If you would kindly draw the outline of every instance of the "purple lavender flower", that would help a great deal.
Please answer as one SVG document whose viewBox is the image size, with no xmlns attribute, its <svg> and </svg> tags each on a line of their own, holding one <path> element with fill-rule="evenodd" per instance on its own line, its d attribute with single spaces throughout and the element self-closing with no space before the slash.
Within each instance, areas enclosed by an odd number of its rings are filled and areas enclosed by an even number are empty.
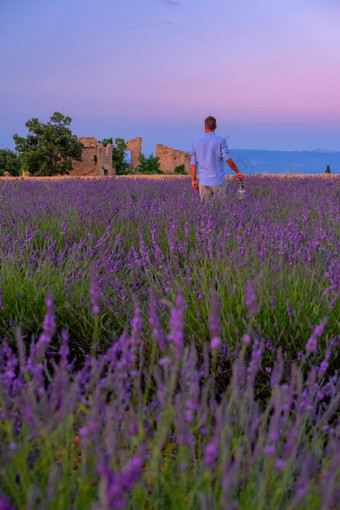
<svg viewBox="0 0 340 510">
<path fill-rule="evenodd" d="M 156 309 L 157 302 L 155 294 L 151 294 L 149 305 L 149 323 L 151 327 L 152 331 L 152 337 L 156 340 L 161 351 L 163 352 L 167 349 L 166 336 L 162 328 Z"/>
<path fill-rule="evenodd" d="M 68 363 L 68 356 L 70 352 L 68 344 L 68 334 L 67 330 L 63 329 L 61 335 L 61 339 L 59 351 L 60 359 L 59 365 L 62 367 L 66 367 Z"/>
<path fill-rule="evenodd" d="M 45 300 L 47 308 L 47 312 L 45 316 L 43 327 L 43 331 L 39 337 L 36 347 L 37 356 L 39 357 L 43 356 L 44 352 L 51 341 L 54 334 L 56 328 L 56 324 L 54 311 L 53 300 L 49 295 Z"/>
<path fill-rule="evenodd" d="M 316 352 L 317 348 L 317 341 L 320 336 L 321 336 L 328 321 L 328 318 L 324 318 L 319 325 L 315 327 L 311 336 L 308 340 L 305 348 L 307 352 L 311 352 L 312 353 Z"/>
<path fill-rule="evenodd" d="M 242 338 L 242 343 L 245 345 L 249 345 L 251 343 L 251 339 L 249 335 L 248 334 L 244 334 Z"/>
<path fill-rule="evenodd" d="M 121 478 L 122 486 L 123 490 L 128 491 L 132 490 L 134 486 L 138 481 L 142 473 L 142 469 L 144 461 L 144 452 L 143 455 L 141 450 L 139 453 L 140 454 L 133 456 L 128 465 L 121 473 Z"/>
<path fill-rule="evenodd" d="M 277 458 L 275 460 L 275 467 L 278 471 L 282 471 L 284 469 L 285 465 L 285 461 L 283 459 Z"/>
<path fill-rule="evenodd" d="M 216 350 L 220 347 L 221 341 L 219 337 L 213 337 L 211 340 L 210 345 L 212 350 Z"/>
<path fill-rule="evenodd" d="M 253 285 L 250 281 L 245 284 L 245 303 L 248 310 L 248 316 L 251 317 L 256 316 L 258 312 L 257 307 L 257 300 L 255 290 Z"/>
<path fill-rule="evenodd" d="M 276 298 L 274 294 L 272 297 L 271 304 L 272 311 L 273 310 L 277 309 L 276 308 Z"/>
<path fill-rule="evenodd" d="M 92 308 L 92 312 L 93 316 L 98 316 L 100 312 L 99 299 L 99 288 L 97 283 L 95 280 L 93 275 L 91 275 L 90 280 L 90 286 L 89 290 L 90 296 L 90 301 Z"/>
<path fill-rule="evenodd" d="M 14 508 L 10 503 L 8 498 L 0 493 L 0 510 L 14 510 Z"/>
<path fill-rule="evenodd" d="M 223 357 L 228 358 L 230 357 L 230 350 L 228 346 L 229 345 L 224 344 L 221 349 L 221 353 Z"/>
<path fill-rule="evenodd" d="M 276 449 L 275 444 L 271 443 L 270 443 L 264 448 L 264 452 L 265 456 L 266 456 L 270 457 L 275 455 Z"/>
<path fill-rule="evenodd" d="M 132 327 L 131 337 L 131 341 L 132 345 L 138 345 L 140 342 L 140 337 L 143 326 L 143 323 L 141 314 L 141 310 L 139 302 L 135 299 L 135 311 L 134 316 L 131 323 Z"/>
<path fill-rule="evenodd" d="M 209 469 L 211 469 L 214 467 L 218 454 L 218 447 L 219 449 L 218 443 L 215 439 L 213 442 L 209 443 L 206 447 L 204 451 L 204 462 L 205 466 Z"/>
<path fill-rule="evenodd" d="M 126 493 L 132 490 L 139 480 L 141 476 L 145 453 L 145 449 L 143 446 L 138 453 L 131 459 L 127 466 L 119 473 L 113 472 L 110 467 L 108 455 L 104 454 L 101 461 L 98 466 L 98 470 L 106 485 L 103 504 L 109 509 L 120 509 L 126 507 Z"/>
<path fill-rule="evenodd" d="M 171 364 L 172 359 L 168 357 L 164 357 L 159 360 L 159 365 L 162 366 L 166 366 L 170 364 Z"/>
<path fill-rule="evenodd" d="M 175 347 L 175 355 L 177 360 L 181 359 L 182 354 L 184 346 L 184 317 L 185 303 L 181 293 L 179 291 L 178 293 L 175 307 L 171 310 L 170 321 L 170 332 L 167 337 L 168 341 L 173 343 Z"/>
<path fill-rule="evenodd" d="M 254 383 L 256 375 L 259 369 L 261 359 L 263 354 L 264 344 L 263 340 L 259 341 L 260 340 L 255 340 L 252 351 L 251 360 L 247 369 L 247 387 L 248 391 L 252 393 L 254 388 Z"/>
<path fill-rule="evenodd" d="M 328 368 L 330 356 L 331 356 L 331 350 L 329 349 L 327 349 L 325 355 L 325 356 L 321 364 L 318 372 L 318 376 L 319 378 L 323 378 Z"/>
<path fill-rule="evenodd" d="M 293 315 L 293 312 L 292 307 L 290 303 L 288 303 L 287 310 L 287 314 L 289 317 Z"/>
<path fill-rule="evenodd" d="M 219 314 L 219 310 L 221 306 L 219 297 L 214 287 L 211 287 L 210 291 L 211 309 L 210 314 L 209 321 L 211 340 L 211 348 L 214 350 L 218 349 L 220 343 L 222 328 Z"/>
</svg>

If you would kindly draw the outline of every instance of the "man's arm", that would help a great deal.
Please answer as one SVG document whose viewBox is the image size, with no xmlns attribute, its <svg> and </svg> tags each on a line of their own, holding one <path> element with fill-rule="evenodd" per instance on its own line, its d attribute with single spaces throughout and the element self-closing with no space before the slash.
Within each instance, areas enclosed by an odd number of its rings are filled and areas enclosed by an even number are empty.
<svg viewBox="0 0 340 510">
<path fill-rule="evenodd" d="M 193 165 L 192 163 L 191 168 L 191 173 L 192 187 L 196 190 L 200 189 L 199 188 L 198 186 L 197 175 L 197 165 Z"/>
<path fill-rule="evenodd" d="M 231 169 L 236 172 L 236 174 L 237 178 L 241 181 L 244 177 L 235 164 L 232 158 L 231 159 L 226 139 L 222 139 L 221 148 L 221 153 L 222 157 L 226 162 Z"/>
<path fill-rule="evenodd" d="M 195 146 L 195 142 L 194 141 L 192 145 L 191 158 L 191 174 L 192 186 L 197 192 L 199 188 L 197 178 L 197 164 L 198 164 Z"/>
<path fill-rule="evenodd" d="M 243 175 L 239 170 L 234 162 L 232 158 L 230 158 L 226 160 L 226 162 L 231 169 L 235 172 L 237 177 L 240 181 L 242 180 L 244 176 Z"/>
</svg>

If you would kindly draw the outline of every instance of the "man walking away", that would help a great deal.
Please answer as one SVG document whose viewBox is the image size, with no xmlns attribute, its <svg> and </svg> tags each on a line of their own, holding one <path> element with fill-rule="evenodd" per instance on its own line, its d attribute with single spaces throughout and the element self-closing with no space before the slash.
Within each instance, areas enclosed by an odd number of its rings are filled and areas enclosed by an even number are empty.
<svg viewBox="0 0 340 510">
<path fill-rule="evenodd" d="M 241 181 L 244 175 L 239 171 L 230 155 L 226 140 L 214 133 L 217 127 L 215 118 L 210 116 L 205 119 L 205 134 L 195 140 L 192 145 L 191 160 L 191 170 L 192 186 L 195 190 L 199 190 L 201 202 L 211 199 L 215 194 L 218 200 L 223 200 L 226 193 L 226 184 L 224 166 L 224 159 L 232 170 L 236 172 L 237 178 Z M 197 180 L 197 165 L 199 165 L 199 183 Z"/>
</svg>

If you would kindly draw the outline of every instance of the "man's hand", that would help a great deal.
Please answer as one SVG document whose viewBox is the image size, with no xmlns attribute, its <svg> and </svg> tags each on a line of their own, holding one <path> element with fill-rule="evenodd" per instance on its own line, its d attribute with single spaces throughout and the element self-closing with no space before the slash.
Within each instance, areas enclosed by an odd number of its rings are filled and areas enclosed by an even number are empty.
<svg viewBox="0 0 340 510">
<path fill-rule="evenodd" d="M 195 191 L 198 191 L 199 189 L 199 185 L 197 180 L 192 180 L 192 186 Z"/>
<path fill-rule="evenodd" d="M 195 165 L 191 164 L 191 174 L 192 186 L 195 191 L 198 191 L 199 189 L 196 173 L 197 169 L 197 165 Z"/>
<path fill-rule="evenodd" d="M 234 162 L 232 158 L 229 158 L 226 162 L 231 169 L 235 172 L 238 179 L 239 180 L 241 181 L 242 180 L 244 176 L 239 170 Z"/>
</svg>

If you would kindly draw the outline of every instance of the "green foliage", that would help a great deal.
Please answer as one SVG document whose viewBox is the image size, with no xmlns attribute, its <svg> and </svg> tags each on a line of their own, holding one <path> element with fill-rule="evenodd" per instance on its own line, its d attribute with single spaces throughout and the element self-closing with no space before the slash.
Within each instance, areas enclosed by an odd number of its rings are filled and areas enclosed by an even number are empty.
<svg viewBox="0 0 340 510">
<path fill-rule="evenodd" d="M 73 119 L 55 111 L 48 123 L 42 123 L 36 118 L 29 119 L 25 124 L 29 132 L 26 138 L 22 137 L 17 134 L 13 136 L 16 146 L 16 151 L 20 154 L 22 163 L 22 168 L 35 176 L 50 176 L 68 174 L 72 167 L 72 160 L 81 160 L 81 156 L 83 145 L 68 127 Z"/>
<path fill-rule="evenodd" d="M 98 142 L 100 143 L 105 147 L 109 144 L 113 145 L 113 141 L 112 137 L 110 138 L 105 138 L 102 140 Z"/>
<path fill-rule="evenodd" d="M 112 161 L 113 165 L 116 170 L 117 175 L 124 175 L 133 172 L 129 172 L 128 167 L 124 160 L 125 156 L 125 152 L 127 147 L 125 140 L 122 138 L 116 138 L 113 144 L 113 137 L 109 138 L 106 138 L 100 141 L 106 148 L 107 144 L 112 144 Z"/>
<path fill-rule="evenodd" d="M 116 138 L 112 150 L 112 158 L 113 164 L 116 169 L 116 172 L 118 175 L 126 173 L 128 166 L 124 161 L 125 153 L 127 146 L 124 139 L 122 138 Z"/>
<path fill-rule="evenodd" d="M 20 174 L 21 163 L 20 159 L 17 154 L 12 151 L 8 149 L 0 149 L 0 176 L 7 172 L 12 176 L 19 176 Z"/>
<path fill-rule="evenodd" d="M 327 167 L 325 171 L 326 174 L 330 174 L 331 172 L 330 167 L 328 164 Z"/>
<path fill-rule="evenodd" d="M 160 170 L 160 168 L 159 157 L 153 156 L 153 154 L 152 154 L 147 158 L 144 154 L 140 154 L 138 158 L 139 160 L 139 164 L 136 168 L 136 172 L 143 174 L 161 174 L 165 173 Z"/>
<path fill-rule="evenodd" d="M 186 171 L 185 170 L 185 165 L 183 164 L 176 166 L 174 170 L 174 174 L 183 175 L 187 175 Z"/>
</svg>

